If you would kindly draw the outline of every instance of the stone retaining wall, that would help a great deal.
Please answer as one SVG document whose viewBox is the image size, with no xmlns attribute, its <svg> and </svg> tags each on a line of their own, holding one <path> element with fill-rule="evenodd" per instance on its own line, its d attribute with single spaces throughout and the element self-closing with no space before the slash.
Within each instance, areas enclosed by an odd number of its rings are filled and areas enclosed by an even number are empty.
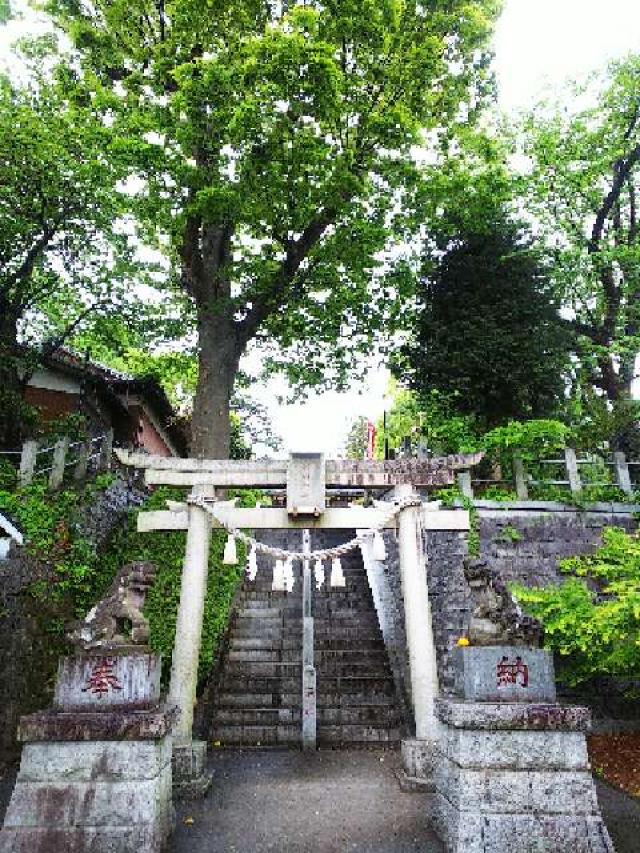
<svg viewBox="0 0 640 853">
<path fill-rule="evenodd" d="M 601 505 L 594 511 L 577 511 L 556 503 L 525 503 L 507 504 L 477 501 L 480 554 L 505 580 L 537 585 L 559 582 L 562 576 L 557 565 L 564 557 L 592 552 L 601 542 L 602 529 L 607 526 L 618 526 L 630 531 L 638 527 L 633 515 L 640 507 L 628 505 Z M 425 535 L 425 548 L 428 560 L 429 589 L 432 605 L 441 691 L 448 696 L 453 688 L 453 670 L 450 653 L 460 635 L 464 632 L 469 614 L 470 600 L 463 574 L 463 559 L 467 552 L 467 535 L 455 532 L 428 531 Z M 404 632 L 404 620 L 397 544 L 392 531 L 385 534 L 387 559 L 384 565 L 384 579 L 380 582 L 381 594 L 374 598 L 382 603 L 380 618 L 386 626 L 388 635 L 395 638 L 390 658 L 397 682 L 408 689 L 410 684 Z M 609 679 L 590 686 L 587 697 L 575 692 L 563 694 L 572 701 L 590 699 L 598 725 L 607 725 L 609 718 L 626 718 L 640 715 L 637 704 L 624 701 L 624 685 Z"/>
</svg>

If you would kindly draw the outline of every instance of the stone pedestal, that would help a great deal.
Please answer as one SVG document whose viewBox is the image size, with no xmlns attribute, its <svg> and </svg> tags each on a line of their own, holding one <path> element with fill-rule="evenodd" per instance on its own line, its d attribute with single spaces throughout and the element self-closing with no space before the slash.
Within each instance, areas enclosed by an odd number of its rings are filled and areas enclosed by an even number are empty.
<svg viewBox="0 0 640 853">
<path fill-rule="evenodd" d="M 427 739 L 411 738 L 402 740 L 401 745 L 402 769 L 397 771 L 397 777 L 401 790 L 405 792 L 432 792 L 435 788 L 434 776 L 436 764 L 439 759 L 438 743 L 436 739 Z"/>
<path fill-rule="evenodd" d="M 174 740 L 173 747 L 172 767 L 173 781 L 173 796 L 177 799 L 190 799 L 202 797 L 206 794 L 211 785 L 211 777 L 206 771 L 206 763 L 207 745 L 205 741 L 178 741 Z"/>
<path fill-rule="evenodd" d="M 150 703 L 149 698 L 156 693 L 156 681 L 140 677 L 147 665 L 151 674 L 159 670 L 157 657 L 149 655 L 113 658 L 80 656 L 62 661 L 54 709 L 21 718 L 18 739 L 24 744 L 20 769 L 0 837 L 0 853 L 50 853 L 68 850 L 77 853 L 159 853 L 166 847 L 173 823 L 171 755 L 172 747 L 170 734 L 177 712 Z M 135 697 L 128 708 L 127 694 L 131 690 Z"/>
<path fill-rule="evenodd" d="M 440 754 L 436 771 L 434 826 L 444 842 L 447 853 L 520 853 L 613 853 L 613 846 L 601 817 L 587 755 L 586 736 L 591 720 L 588 708 L 564 707 L 552 702 L 475 701 L 475 696 L 505 688 L 531 689 L 531 696 L 546 695 L 552 688 L 552 675 L 539 650 L 516 647 L 488 647 L 484 649 L 461 649 L 459 687 L 472 695 L 436 701 Z M 480 670 L 471 678 L 471 662 Z"/>
</svg>

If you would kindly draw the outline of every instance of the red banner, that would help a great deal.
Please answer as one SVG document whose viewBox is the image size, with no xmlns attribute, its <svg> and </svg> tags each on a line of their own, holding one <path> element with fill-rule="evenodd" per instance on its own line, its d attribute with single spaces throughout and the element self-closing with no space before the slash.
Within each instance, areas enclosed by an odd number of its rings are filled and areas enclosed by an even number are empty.
<svg viewBox="0 0 640 853">
<path fill-rule="evenodd" d="M 367 442 L 366 459 L 372 460 L 374 457 L 376 438 L 377 431 L 374 423 L 369 420 L 367 427 Z"/>
</svg>

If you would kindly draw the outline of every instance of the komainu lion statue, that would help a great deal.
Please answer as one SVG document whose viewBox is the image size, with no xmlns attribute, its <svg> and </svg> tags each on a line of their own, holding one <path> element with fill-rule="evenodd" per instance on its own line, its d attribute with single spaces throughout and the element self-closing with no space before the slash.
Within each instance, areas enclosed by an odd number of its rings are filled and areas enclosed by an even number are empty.
<svg viewBox="0 0 640 853">
<path fill-rule="evenodd" d="M 497 572 L 489 568 L 486 561 L 481 559 L 466 559 L 464 567 L 464 574 L 472 595 L 473 607 L 468 626 L 468 638 L 472 645 L 482 646 L 505 645 L 539 647 L 542 640 L 542 625 L 538 620 L 525 614 Z"/>
<path fill-rule="evenodd" d="M 152 585 L 156 575 L 156 567 L 152 562 L 136 561 L 124 565 L 117 574 L 105 595 L 89 612 L 85 618 L 76 623 L 67 637 L 80 652 L 108 652 L 130 650 L 144 651 L 149 639 L 149 623 L 142 611 L 148 589 Z"/>
</svg>

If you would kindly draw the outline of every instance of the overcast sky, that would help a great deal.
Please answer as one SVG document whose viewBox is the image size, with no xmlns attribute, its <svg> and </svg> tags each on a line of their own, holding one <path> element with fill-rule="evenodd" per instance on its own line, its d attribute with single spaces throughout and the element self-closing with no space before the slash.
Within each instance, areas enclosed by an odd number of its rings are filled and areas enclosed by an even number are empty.
<svg viewBox="0 0 640 853">
<path fill-rule="evenodd" d="M 548 86 L 559 87 L 566 78 L 576 78 L 602 66 L 609 60 L 640 49 L 640 0 L 507 0 L 495 37 L 496 64 L 499 86 L 500 106 L 506 110 L 526 109 Z M 260 391 L 259 398 L 269 406 L 276 431 L 284 438 L 285 450 L 310 449 L 334 455 L 341 449 L 349 422 L 361 413 L 373 419 L 379 417 L 383 409 L 387 377 L 383 371 L 373 370 L 353 384 L 353 391 L 347 394 L 314 395 L 305 405 L 279 406 L 274 399 L 276 390 L 282 390 L 282 383 L 275 382 Z M 8 44 L 19 28 L 15 25 L 0 28 L 0 57 L 6 57 Z"/>
</svg>

